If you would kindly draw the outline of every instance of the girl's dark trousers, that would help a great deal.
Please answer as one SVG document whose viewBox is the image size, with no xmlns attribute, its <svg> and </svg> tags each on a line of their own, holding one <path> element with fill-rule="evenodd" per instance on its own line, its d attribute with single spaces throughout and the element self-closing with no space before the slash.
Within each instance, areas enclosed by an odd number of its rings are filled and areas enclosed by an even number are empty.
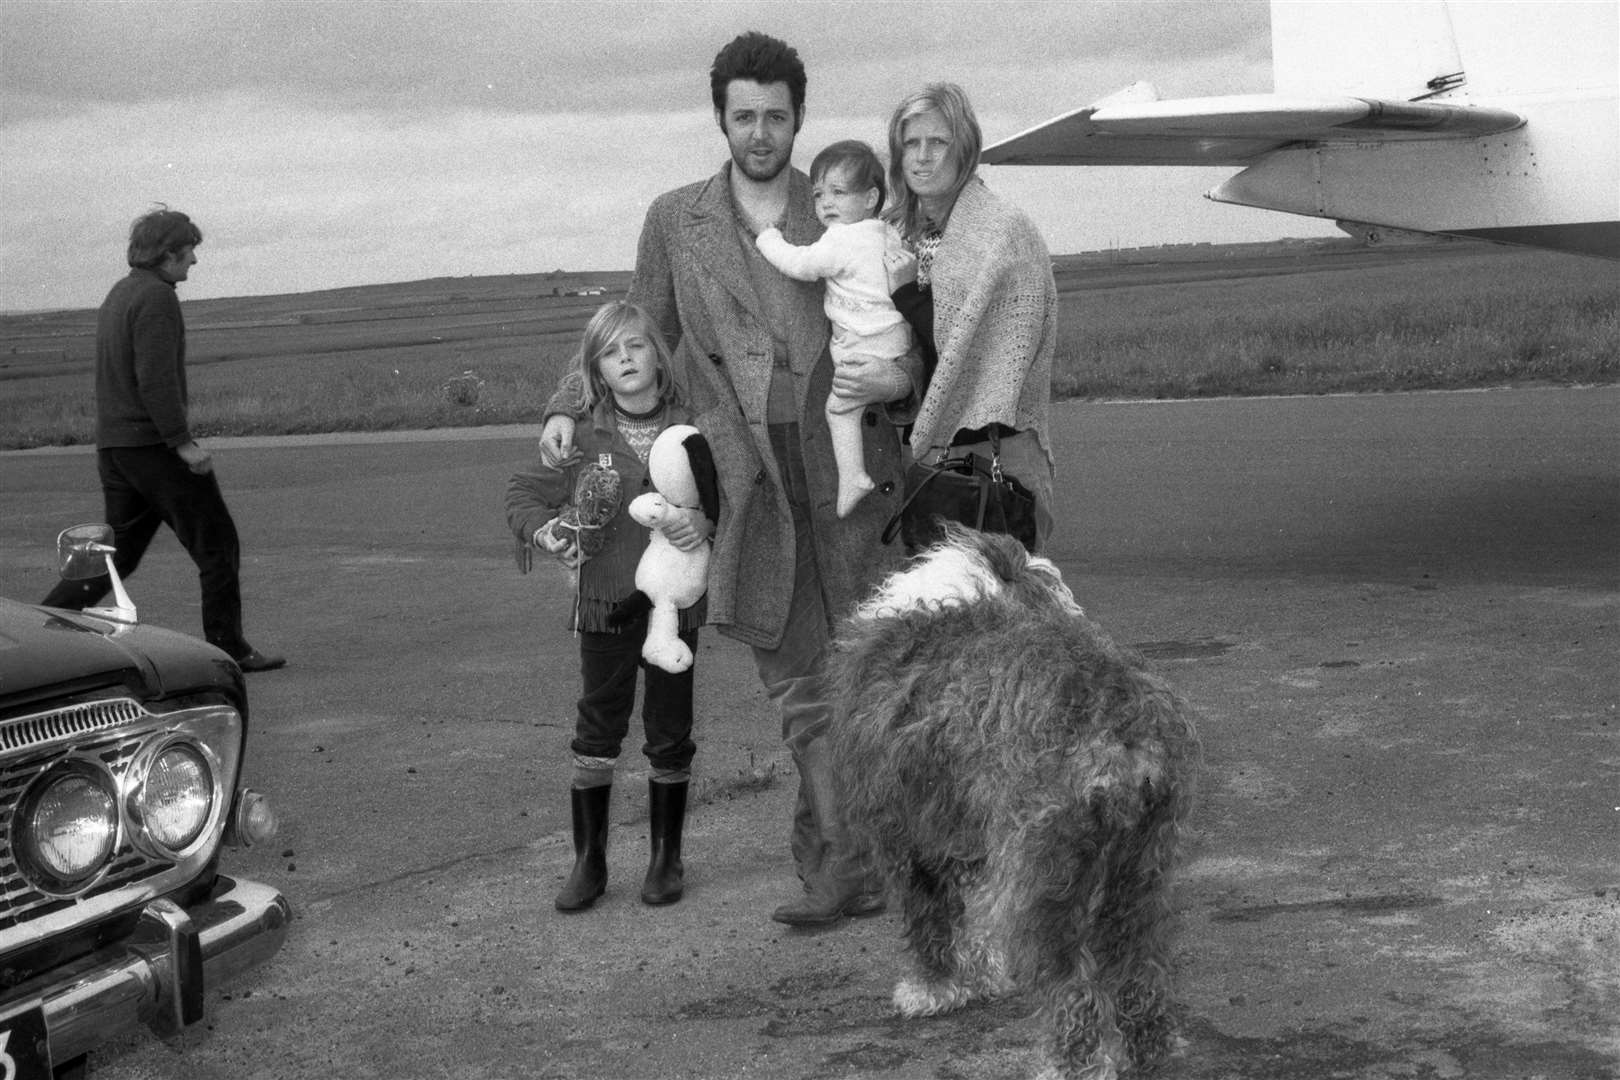
<svg viewBox="0 0 1620 1080">
<path fill-rule="evenodd" d="M 687 772 L 696 751 L 692 737 L 694 667 L 675 675 L 640 659 L 648 622 L 644 618 L 619 633 L 580 632 L 582 695 L 578 702 L 575 736 L 570 747 L 578 755 L 602 758 L 617 758 L 634 710 L 637 670 L 644 671 L 645 685 L 642 713 L 645 741 L 642 751 L 656 772 Z M 698 631 L 694 629 L 680 633 L 681 640 L 696 654 Z"/>
</svg>

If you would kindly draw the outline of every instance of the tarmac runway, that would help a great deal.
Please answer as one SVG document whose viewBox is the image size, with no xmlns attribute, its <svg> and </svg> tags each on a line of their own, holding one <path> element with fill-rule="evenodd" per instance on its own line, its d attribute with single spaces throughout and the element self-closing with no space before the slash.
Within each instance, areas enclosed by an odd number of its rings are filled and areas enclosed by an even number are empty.
<svg viewBox="0 0 1620 1080">
<path fill-rule="evenodd" d="M 1453 1078 L 1592 1080 L 1620 1075 L 1620 387 L 1054 407 L 1054 444 L 1061 468 L 1053 556 L 1087 611 L 1121 640 L 1137 644 L 1200 710 L 1206 758 L 1192 848 L 1177 890 L 1184 921 L 1177 958 L 1188 1048 L 1161 1076 L 1193 1078 Z M 517 575 L 500 508 L 505 479 L 533 446 L 529 432 L 476 430 L 413 437 L 209 441 L 243 537 L 248 637 L 291 658 L 287 670 L 255 676 L 247 781 L 276 797 L 286 825 L 276 845 L 227 855 L 227 870 L 276 884 L 298 913 L 284 953 L 248 980 L 209 995 L 209 1021 L 170 1046 L 146 1039 L 97 1060 L 97 1078 L 509 1077 L 926 1078 L 1009 1080 L 1032 1072 L 1030 1003 L 1018 997 L 926 1022 L 899 1022 L 887 1004 L 902 958 L 893 914 L 810 935 L 768 921 L 794 883 L 786 842 L 793 783 L 745 650 L 709 629 L 699 649 L 699 801 L 689 822 L 687 899 L 655 910 L 635 899 L 645 858 L 644 775 L 628 745 L 617 787 L 609 893 L 593 912 L 565 918 L 549 902 L 567 867 L 566 747 L 577 675 L 560 574 Z M 55 531 L 100 515 L 92 457 L 81 450 L 0 453 L 0 594 L 35 600 L 49 588 Z M 197 633 L 195 571 L 166 532 L 129 584 L 143 619 Z"/>
</svg>

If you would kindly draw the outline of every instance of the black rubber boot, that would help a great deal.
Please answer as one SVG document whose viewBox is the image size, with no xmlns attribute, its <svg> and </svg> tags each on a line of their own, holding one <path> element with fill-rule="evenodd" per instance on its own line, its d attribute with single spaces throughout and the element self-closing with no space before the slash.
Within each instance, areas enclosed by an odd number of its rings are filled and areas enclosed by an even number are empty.
<svg viewBox="0 0 1620 1080">
<path fill-rule="evenodd" d="M 605 856 L 611 785 L 600 785 L 593 788 L 570 788 L 574 845 L 576 860 L 570 876 L 554 900 L 558 911 L 576 911 L 588 908 L 604 893 L 607 874 Z"/>
<path fill-rule="evenodd" d="M 664 783 L 649 780 L 649 821 L 651 858 L 641 893 L 641 901 L 652 906 L 676 903 L 682 898 L 684 890 L 684 872 L 681 856 L 682 833 L 689 786 L 688 782 Z"/>
</svg>

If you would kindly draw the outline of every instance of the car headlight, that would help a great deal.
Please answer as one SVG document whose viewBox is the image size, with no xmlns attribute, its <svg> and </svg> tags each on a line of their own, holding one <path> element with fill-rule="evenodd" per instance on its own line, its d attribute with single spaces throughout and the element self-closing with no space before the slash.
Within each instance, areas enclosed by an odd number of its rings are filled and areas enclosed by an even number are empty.
<svg viewBox="0 0 1620 1080">
<path fill-rule="evenodd" d="M 217 796 L 213 766 L 201 747 L 188 741 L 169 741 L 149 747 L 138 759 L 130 774 L 134 784 L 127 804 L 137 844 L 162 857 L 176 858 L 197 842 L 217 816 Z"/>
<path fill-rule="evenodd" d="M 83 886 L 105 868 L 118 842 L 119 818 L 111 777 L 86 764 L 74 762 L 55 768 L 36 781 L 20 805 L 17 823 L 13 828 L 13 845 L 34 883 L 49 892 L 71 892 Z"/>
<path fill-rule="evenodd" d="M 139 816 L 150 839 L 171 852 L 182 851 L 192 844 L 208 823 L 213 802 L 213 779 L 208 763 L 197 751 L 187 746 L 177 744 L 169 747 L 155 758 L 138 795 Z"/>
</svg>

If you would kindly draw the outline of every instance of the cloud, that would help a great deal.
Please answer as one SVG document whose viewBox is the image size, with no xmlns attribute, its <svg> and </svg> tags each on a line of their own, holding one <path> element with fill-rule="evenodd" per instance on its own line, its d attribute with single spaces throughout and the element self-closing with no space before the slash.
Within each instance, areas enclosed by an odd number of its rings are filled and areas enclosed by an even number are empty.
<svg viewBox="0 0 1620 1080">
<path fill-rule="evenodd" d="M 255 89 L 313 107 L 480 108 L 613 112 L 622 109 L 678 109 L 703 94 L 707 67 L 718 45 L 745 27 L 774 33 L 797 45 L 809 66 L 817 100 L 841 111 L 876 92 L 869 81 L 839 78 L 840 70 L 929 70 L 933 79 L 1027 82 L 1027 69 L 1100 70 L 1119 65 L 1200 65 L 1206 60 L 1264 62 L 1268 21 L 1260 0 L 1008 3 L 1004 0 L 761 3 L 682 0 L 625 4 L 556 0 L 512 2 L 376 2 L 372 0 L 219 3 L 215 0 L 126 0 L 116 3 L 8 0 L 0 87 L 13 110 L 62 112 L 97 103 L 200 97 Z M 886 86 L 884 101 L 899 94 Z"/>
<path fill-rule="evenodd" d="M 157 201 L 193 213 L 207 236 L 187 297 L 272 293 L 438 276 L 630 267 L 644 206 L 661 190 L 710 174 L 725 154 L 708 102 L 708 68 L 718 47 L 741 29 L 758 28 L 796 44 L 810 72 L 808 117 L 795 158 L 802 167 L 819 148 L 839 138 L 862 137 L 881 148 L 890 105 L 922 82 L 949 79 L 966 87 L 992 141 L 1146 77 L 1168 95 L 1269 90 L 1268 17 L 1262 0 L 1131 2 L 656 2 L 251 2 L 7 0 L 0 45 L 0 309 L 94 305 L 121 270 L 128 221 Z M 1054 251 L 1174 238 L 1179 222 L 1209 232 L 1198 192 L 1222 177 L 1213 173 L 1133 177 L 1116 170 L 1001 170 L 994 180 L 1040 222 Z M 1273 234 L 1308 234 L 1310 223 L 1274 217 Z M 1161 191 L 1167 204 L 1141 212 Z"/>
<path fill-rule="evenodd" d="M 43 191 L 73 207 L 74 232 L 65 235 L 60 217 L 24 216 L 5 230 L 0 290 L 6 308 L 73 280 L 71 303 L 91 304 L 121 270 L 127 222 L 154 203 L 164 202 L 192 214 L 206 233 L 199 266 L 187 288 L 187 296 L 297 291 L 318 287 L 434 276 L 524 272 L 563 265 L 577 270 L 630 266 L 642 209 L 673 175 L 698 176 L 714 167 L 717 137 L 707 115 L 620 117 L 630 129 L 657 130 L 674 145 L 703 149 L 669 161 L 670 171 L 625 170 L 623 141 L 601 138 L 602 117 L 592 114 L 525 114 L 456 109 L 419 117 L 363 110 L 312 112 L 253 96 L 235 95 L 212 101 L 179 100 L 96 108 L 69 121 L 50 119 L 9 126 L 0 137 L 0 152 L 10 162 L 0 186 L 6 205 L 39 201 Z M 21 257 L 28 251 L 49 253 L 48 263 Z"/>
</svg>

